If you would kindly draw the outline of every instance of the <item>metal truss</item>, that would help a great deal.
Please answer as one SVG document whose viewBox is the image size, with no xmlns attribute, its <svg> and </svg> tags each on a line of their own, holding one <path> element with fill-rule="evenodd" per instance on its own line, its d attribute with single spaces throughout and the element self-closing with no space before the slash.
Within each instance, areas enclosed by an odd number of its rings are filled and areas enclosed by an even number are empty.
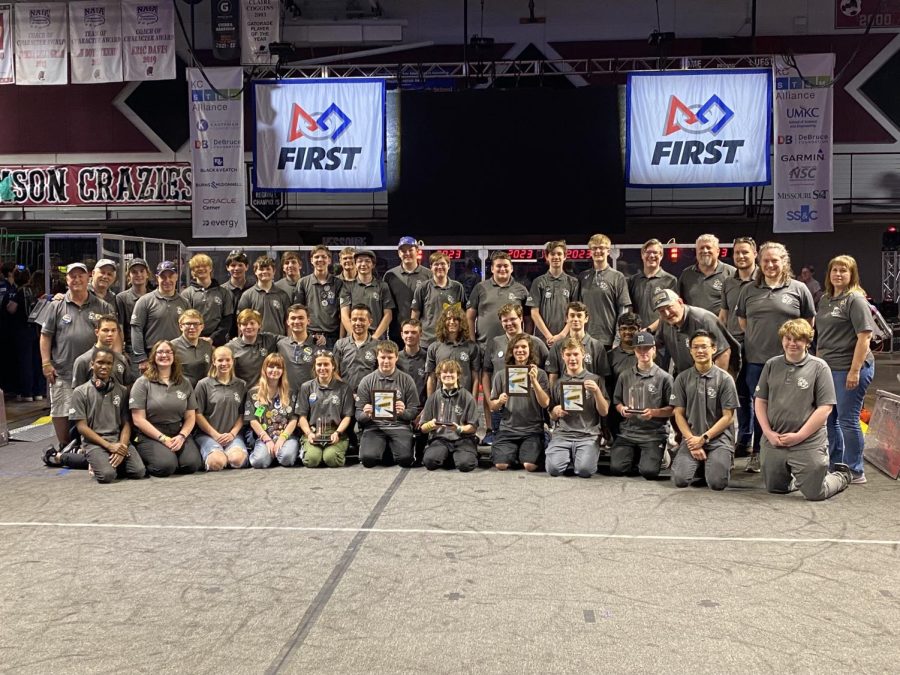
<svg viewBox="0 0 900 675">
<path fill-rule="evenodd" d="M 882 300 L 897 302 L 900 297 L 900 251 L 882 251 Z"/>
<path fill-rule="evenodd" d="M 498 78 L 573 76 L 585 77 L 651 70 L 686 70 L 772 67 L 772 55 L 732 55 L 726 56 L 645 57 L 546 60 L 518 60 L 414 63 L 293 65 L 256 71 L 255 78 L 347 78 L 370 77 L 390 79 L 404 83 L 422 82 L 435 79 L 473 79 L 491 82 Z"/>
</svg>

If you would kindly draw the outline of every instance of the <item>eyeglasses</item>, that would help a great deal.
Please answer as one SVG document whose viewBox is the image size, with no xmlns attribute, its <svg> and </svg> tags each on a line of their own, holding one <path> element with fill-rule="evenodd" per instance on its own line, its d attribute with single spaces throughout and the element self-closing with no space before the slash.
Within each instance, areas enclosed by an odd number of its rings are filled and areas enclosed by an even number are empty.
<svg viewBox="0 0 900 675">
<path fill-rule="evenodd" d="M 171 350 L 158 349 L 156 352 L 157 355 L 173 355 L 174 352 Z"/>
<path fill-rule="evenodd" d="M 193 322 L 184 322 L 180 325 L 184 328 L 198 328 L 202 325 L 201 323 Z"/>
</svg>

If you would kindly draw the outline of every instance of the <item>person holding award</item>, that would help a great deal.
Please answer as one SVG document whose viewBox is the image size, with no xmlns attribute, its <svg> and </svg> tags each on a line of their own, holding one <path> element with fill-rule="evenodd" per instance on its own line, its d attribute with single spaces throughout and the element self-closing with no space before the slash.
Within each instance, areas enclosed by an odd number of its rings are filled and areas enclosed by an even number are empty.
<svg viewBox="0 0 900 675">
<path fill-rule="evenodd" d="M 354 410 L 353 393 L 349 385 L 336 377 L 336 361 L 333 352 L 321 349 L 314 353 L 314 378 L 301 385 L 298 398 L 299 427 L 303 434 L 301 453 L 303 464 L 311 469 L 324 463 L 327 467 L 343 467 L 348 444 L 347 431 L 353 420 Z"/>
<path fill-rule="evenodd" d="M 584 347 L 580 338 L 570 337 L 561 342 L 560 351 L 566 368 L 552 387 L 550 417 L 556 424 L 546 451 L 546 471 L 551 476 L 560 476 L 571 468 L 578 477 L 589 478 L 597 471 L 601 418 L 607 414 L 609 406 L 600 377 L 586 370 L 584 360 Z"/>
<path fill-rule="evenodd" d="M 420 425 L 420 430 L 429 435 L 423 458 L 423 465 L 430 471 L 443 467 L 456 468 L 462 472 L 472 471 L 477 465 L 477 449 L 475 440 L 478 418 L 478 407 L 474 397 L 468 390 L 460 387 L 461 367 L 456 360 L 442 360 L 436 368 L 442 386 L 427 399 L 421 418 L 427 420 Z"/>
<path fill-rule="evenodd" d="M 544 412 L 550 402 L 548 375 L 536 365 L 535 339 L 523 333 L 518 333 L 509 340 L 505 361 L 508 367 L 494 371 L 491 389 L 490 406 L 492 414 L 499 416 L 498 430 L 491 451 L 491 461 L 498 470 L 507 470 L 512 464 L 519 464 L 529 472 L 537 471 L 544 454 Z"/>
</svg>

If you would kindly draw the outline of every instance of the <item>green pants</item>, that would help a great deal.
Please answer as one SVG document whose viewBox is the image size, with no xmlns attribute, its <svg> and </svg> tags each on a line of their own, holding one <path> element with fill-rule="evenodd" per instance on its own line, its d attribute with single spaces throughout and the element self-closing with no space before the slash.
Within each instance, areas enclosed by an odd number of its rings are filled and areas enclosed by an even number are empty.
<svg viewBox="0 0 900 675">
<path fill-rule="evenodd" d="M 302 447 L 302 459 L 304 466 L 312 468 L 318 467 L 323 463 L 329 467 L 342 467 L 345 463 L 345 455 L 350 441 L 346 438 L 341 440 L 336 444 L 323 447 L 322 446 L 309 444 L 308 440 L 304 439 Z"/>
</svg>

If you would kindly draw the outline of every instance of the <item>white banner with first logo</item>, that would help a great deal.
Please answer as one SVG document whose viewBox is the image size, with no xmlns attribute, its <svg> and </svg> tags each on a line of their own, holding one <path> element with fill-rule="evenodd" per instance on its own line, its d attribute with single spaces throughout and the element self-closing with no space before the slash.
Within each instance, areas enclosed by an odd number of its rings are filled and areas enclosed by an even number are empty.
<svg viewBox="0 0 900 675">
<path fill-rule="evenodd" d="M 16 3 L 15 8 L 15 62 L 17 85 L 42 85 L 67 84 L 68 80 L 67 59 L 68 51 L 67 20 L 67 7 L 65 3 L 54 2 L 50 3 Z"/>
<path fill-rule="evenodd" d="M 626 184 L 631 187 L 709 187 L 767 185 L 770 181 L 770 155 L 772 88 L 771 70 L 765 69 L 741 69 L 735 70 L 668 71 L 629 74 L 626 97 Z"/>
<path fill-rule="evenodd" d="M 361 78 L 349 80 L 261 80 L 253 83 L 256 128 L 253 154 L 255 189 L 287 192 L 380 191 L 385 189 L 384 129 L 385 109 L 385 85 L 382 79 Z"/>
<path fill-rule="evenodd" d="M 123 78 L 122 55 L 121 7 L 118 0 L 70 2 L 69 7 L 69 29 L 71 49 L 70 59 L 71 63 L 72 82 L 78 84 L 121 82 Z"/>
<path fill-rule="evenodd" d="M 121 0 L 124 65 L 124 79 L 131 81 L 176 79 L 175 55 L 174 14 L 173 0 L 159 0 L 149 2 L 145 0 Z"/>
</svg>

